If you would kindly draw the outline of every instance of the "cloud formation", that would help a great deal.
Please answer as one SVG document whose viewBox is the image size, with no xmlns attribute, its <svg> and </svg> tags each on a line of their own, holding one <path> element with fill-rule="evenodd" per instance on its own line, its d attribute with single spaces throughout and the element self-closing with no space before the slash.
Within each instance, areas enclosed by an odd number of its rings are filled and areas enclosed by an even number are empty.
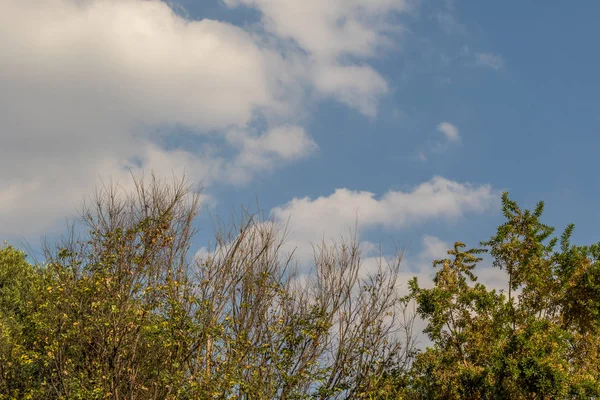
<svg viewBox="0 0 600 400">
<path fill-rule="evenodd" d="M 305 87 L 333 97 L 368 115 L 375 115 L 379 96 L 387 91 L 387 82 L 366 62 L 389 43 L 388 25 L 380 23 L 392 12 L 404 12 L 407 4 L 399 0 L 313 2 L 291 2 L 243 1 L 247 6 L 256 7 L 264 16 L 265 35 L 216 20 L 190 20 L 176 14 L 165 2 L 154 0 L 7 0 L 0 2 L 0 53 L 3 61 L 0 70 L 0 125 L 2 141 L 0 148 L 0 204 L 4 208 L 0 222 L 0 234 L 35 234 L 49 229 L 61 217 L 71 212 L 71 205 L 94 186 L 99 177 L 127 180 L 128 169 L 167 173 L 184 171 L 191 179 L 211 183 L 244 184 L 256 174 L 309 156 L 318 146 L 303 128 L 301 118 Z M 174 130 L 184 130 L 200 144 L 195 148 L 163 146 Z M 294 48 L 269 42 L 274 35 L 279 41 L 292 40 L 299 45 Z M 359 62 L 344 61 L 344 57 L 356 57 Z"/>
<path fill-rule="evenodd" d="M 460 140 L 460 136 L 458 128 L 454 125 L 448 122 L 441 122 L 437 127 L 438 132 L 442 133 L 446 138 L 448 140 L 452 142 L 456 142 Z"/>
<path fill-rule="evenodd" d="M 310 243 L 318 243 L 323 239 L 346 237 L 357 228 L 361 230 L 382 227 L 388 229 L 401 229 L 413 224 L 418 224 L 435 219 L 456 218 L 468 213 L 478 213 L 490 209 L 496 196 L 490 185 L 475 185 L 453 181 L 442 177 L 435 177 L 406 192 L 390 190 L 378 198 L 374 193 L 363 191 L 354 191 L 347 189 L 338 189 L 331 195 L 312 199 L 308 197 L 294 199 L 287 203 L 272 210 L 271 215 L 275 221 L 288 224 L 290 235 L 290 247 L 297 247 L 300 257 L 311 257 Z"/>
<path fill-rule="evenodd" d="M 227 5 L 234 7 L 244 5 L 261 11 L 264 29 L 282 39 L 289 41 L 307 56 L 307 66 L 311 80 L 318 91 L 327 96 L 331 96 L 369 116 L 376 115 L 378 97 L 389 90 L 386 80 L 365 61 L 376 56 L 384 49 L 392 45 L 392 35 L 402 29 L 393 17 L 411 10 L 411 0 L 306 0 L 302 1 L 290 0 L 224 0 Z"/>
</svg>

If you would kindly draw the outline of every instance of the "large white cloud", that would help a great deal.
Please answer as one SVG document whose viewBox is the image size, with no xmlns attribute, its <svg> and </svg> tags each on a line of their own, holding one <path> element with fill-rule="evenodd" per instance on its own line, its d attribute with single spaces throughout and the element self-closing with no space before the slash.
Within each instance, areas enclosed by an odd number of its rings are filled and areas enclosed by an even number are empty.
<svg viewBox="0 0 600 400">
<path fill-rule="evenodd" d="M 0 221 L 0 234 L 29 234 L 43 231 L 72 210 L 72 205 L 102 177 L 112 176 L 116 180 L 126 180 L 129 167 L 169 173 L 185 170 L 190 178 L 209 184 L 213 181 L 247 182 L 255 172 L 268 169 L 279 163 L 296 160 L 307 155 L 316 145 L 307 133 L 287 117 L 293 104 L 284 85 L 293 85 L 285 59 L 259 42 L 252 34 L 231 24 L 209 20 L 191 21 L 176 15 L 166 3 L 155 0 L 7 0 L 0 2 L 0 171 L 0 201 L 3 211 Z M 216 145 L 191 152 L 186 149 L 167 150 L 159 145 L 161 133 L 175 126 L 217 141 Z M 259 131 L 250 127 L 258 112 L 273 117 L 267 128 Z M 231 147 L 238 152 L 234 159 L 223 160 L 222 147 Z"/>
<path fill-rule="evenodd" d="M 367 62 L 391 41 L 389 15 L 408 10 L 405 0 L 291 1 L 240 0 L 239 4 L 255 7 L 263 14 L 263 33 L 215 20 L 191 20 L 176 14 L 167 3 L 159 0 L 0 0 L 0 206 L 0 235 L 24 235 L 44 232 L 73 210 L 73 205 L 101 179 L 110 176 L 116 181 L 128 181 L 128 168 L 171 174 L 183 171 L 193 180 L 238 184 L 247 182 L 257 173 L 308 156 L 318 145 L 302 127 L 306 88 L 331 96 L 369 115 L 375 115 L 379 96 L 388 90 L 387 82 Z M 195 148 L 167 148 L 163 144 L 175 126 L 202 140 Z M 297 46 L 280 45 L 292 40 Z"/>
<path fill-rule="evenodd" d="M 275 208 L 270 212 L 274 220 L 287 224 L 290 234 L 290 246 L 298 247 L 298 254 L 302 257 L 310 257 L 310 243 L 319 243 L 321 239 L 337 239 L 348 236 L 352 231 L 379 227 L 397 229 L 435 219 L 458 217 L 468 213 L 486 212 L 493 204 L 496 194 L 490 185 L 475 185 L 453 181 L 440 177 L 435 177 L 419 185 L 407 192 L 391 190 L 377 198 L 375 194 L 370 192 L 339 189 L 329 196 L 314 198 L 296 198 L 284 205 Z"/>
</svg>

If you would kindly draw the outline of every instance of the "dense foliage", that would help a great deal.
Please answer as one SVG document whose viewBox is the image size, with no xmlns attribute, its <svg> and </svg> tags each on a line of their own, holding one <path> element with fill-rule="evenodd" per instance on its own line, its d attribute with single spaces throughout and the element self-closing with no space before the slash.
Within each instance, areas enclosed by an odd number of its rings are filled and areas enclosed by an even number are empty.
<svg viewBox="0 0 600 400">
<path fill-rule="evenodd" d="M 481 249 L 468 249 L 458 241 L 446 259 L 433 262 L 436 272 L 433 288 L 422 288 L 415 278 L 409 282 L 410 293 L 404 296 L 398 291 L 401 254 L 390 260 L 380 257 L 377 266 L 365 267 L 356 241 L 317 245 L 311 267 L 295 265 L 294 256 L 283 251 L 284 234 L 273 223 L 244 214 L 230 230 L 218 230 L 212 248 L 198 256 L 189 253 L 199 197 L 182 182 L 169 185 L 153 180 L 147 184 L 137 180 L 134 193 L 126 194 L 111 187 L 100 190 L 82 211 L 83 235 L 71 234 L 58 244 L 46 247 L 44 263 L 30 264 L 23 252 L 10 246 L 0 247 L 0 399 L 197 399 L 220 398 L 265 399 L 339 398 L 404 399 L 561 399 L 600 398 L 600 245 L 580 246 L 571 244 L 572 225 L 558 238 L 553 237 L 553 228 L 541 223 L 542 202 L 533 211 L 523 210 L 505 194 L 503 198 L 505 221 Z M 506 272 L 507 290 L 496 292 L 477 282 L 476 267 L 488 251 L 494 266 Z M 406 309 L 413 303 L 417 315 L 424 320 L 431 345 L 422 351 L 414 348 L 413 317 Z"/>
<path fill-rule="evenodd" d="M 418 398 L 469 399 L 585 399 L 600 398 L 600 245 L 577 246 L 570 243 L 573 225 L 568 226 L 560 238 L 552 237 L 554 229 L 540 222 L 544 203 L 539 203 L 534 211 L 523 210 L 505 194 L 503 200 L 505 221 L 490 240 L 482 243 L 489 250 L 494 266 L 507 272 L 507 291 L 500 294 L 477 283 L 473 270 L 483 249 L 466 250 L 461 242 L 448 252 L 450 258 L 434 262 L 438 268 L 432 289 L 420 288 L 415 278 L 410 284 L 413 298 L 417 301 L 419 315 L 428 322 L 425 332 L 433 342 L 432 346 L 417 356 L 410 372 L 412 394 Z"/>
</svg>

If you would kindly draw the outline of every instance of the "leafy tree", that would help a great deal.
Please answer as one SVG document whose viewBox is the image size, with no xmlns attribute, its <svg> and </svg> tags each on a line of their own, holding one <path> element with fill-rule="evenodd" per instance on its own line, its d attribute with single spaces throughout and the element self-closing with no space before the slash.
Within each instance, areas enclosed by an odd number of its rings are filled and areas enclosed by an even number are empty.
<svg viewBox="0 0 600 400">
<path fill-rule="evenodd" d="M 40 292 L 43 281 L 41 272 L 28 263 L 24 253 L 10 246 L 0 248 L 0 399 L 11 398 L 31 398 L 35 393 L 34 389 L 40 382 L 38 377 L 40 372 L 39 353 L 35 351 L 36 336 L 31 328 L 34 325 L 37 299 L 35 294 Z"/>
<path fill-rule="evenodd" d="M 505 193 L 502 198 L 505 221 L 490 240 L 482 243 L 489 250 L 494 266 L 507 272 L 507 294 L 489 290 L 479 283 L 473 271 L 483 249 L 464 250 L 464 244 L 458 243 L 448 253 L 450 258 L 433 262 L 438 269 L 432 289 L 420 288 L 416 279 L 410 281 L 411 297 L 417 302 L 419 315 L 429 323 L 425 331 L 434 345 L 418 355 L 414 362 L 409 393 L 420 398 L 469 399 L 487 399 L 598 398 L 600 394 L 600 360 L 597 353 L 600 348 L 600 275 L 599 246 L 577 246 L 569 244 L 574 225 L 568 227 L 559 239 L 552 236 L 554 229 L 540 222 L 544 205 L 540 202 L 533 211 L 523 210 Z M 555 249 L 560 240 L 560 249 Z"/>
<path fill-rule="evenodd" d="M 416 278 L 409 282 L 410 294 L 401 298 L 397 289 L 402 253 L 389 260 L 381 256 L 377 267 L 365 270 L 357 241 L 324 242 L 315 248 L 312 265 L 299 265 L 283 246 L 286 232 L 270 221 L 244 212 L 228 229 L 218 227 L 212 246 L 202 255 L 190 254 L 200 195 L 182 180 L 169 185 L 153 178 L 149 181 L 135 180 L 135 191 L 127 193 L 114 186 L 101 188 L 83 207 L 81 222 L 87 233 L 77 236 L 72 232 L 58 244 L 45 246 L 45 262 L 31 265 L 23 252 L 9 246 L 0 247 L 0 399 L 274 399 L 563 399 L 600 398 L 600 245 L 582 246 L 571 244 L 572 224 L 557 238 L 553 228 L 542 223 L 543 202 L 532 211 L 522 209 L 505 194 L 502 199 L 505 221 L 482 247 L 470 249 L 458 241 L 443 260 L 433 261 L 436 271 L 433 288 L 421 288 Z M 477 282 L 476 268 L 487 250 L 495 267 L 506 272 L 507 289 L 497 292 Z M 412 301 L 427 324 L 425 331 L 433 344 L 423 351 L 415 351 L 412 330 L 413 317 L 407 308 Z"/>
<path fill-rule="evenodd" d="M 397 291 L 401 254 L 388 262 L 381 256 L 379 266 L 369 274 L 363 268 L 357 242 L 324 243 L 316 248 L 311 272 L 300 275 L 293 257 L 282 250 L 284 234 L 273 223 L 245 213 L 238 224 L 217 231 L 214 245 L 202 258 L 189 253 L 200 196 L 182 180 L 169 185 L 153 178 L 149 183 L 136 179 L 133 193 L 126 193 L 114 186 L 101 188 L 84 206 L 80 217 L 87 233 L 79 237 L 72 233 L 55 246 L 46 246 L 44 264 L 32 266 L 26 262 L 24 254 L 10 247 L 0 252 L 0 331 L 0 398 L 65 399 L 175 399 L 238 398 L 244 399 L 365 398 L 380 390 L 389 372 L 407 365 L 410 351 L 395 331 L 411 324 Z"/>
</svg>

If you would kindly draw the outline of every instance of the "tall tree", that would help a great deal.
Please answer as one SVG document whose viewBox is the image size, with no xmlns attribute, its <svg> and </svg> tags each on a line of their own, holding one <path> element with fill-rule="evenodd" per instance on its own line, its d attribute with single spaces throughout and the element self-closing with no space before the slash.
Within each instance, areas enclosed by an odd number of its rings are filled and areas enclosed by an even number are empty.
<svg viewBox="0 0 600 400">
<path fill-rule="evenodd" d="M 588 398 L 600 396 L 600 360 L 597 353 L 600 348 L 600 275 L 599 246 L 576 246 L 569 244 L 574 225 L 568 226 L 560 238 L 552 237 L 554 229 L 540 222 L 544 206 L 540 201 L 533 211 L 523 210 L 505 193 L 502 198 L 505 221 L 491 239 L 481 244 L 489 250 L 494 266 L 505 271 L 507 278 L 507 293 L 498 293 L 476 283 L 475 266 L 483 249 L 463 250 L 464 244 L 458 243 L 448 253 L 450 258 L 433 262 L 438 269 L 432 289 L 420 288 L 416 279 L 411 282 L 411 298 L 417 302 L 419 315 L 428 322 L 425 332 L 433 342 L 432 346 L 418 355 L 413 366 L 411 392 L 423 398 L 466 399 L 497 399 Z M 560 240 L 560 249 L 555 249 Z"/>
</svg>

